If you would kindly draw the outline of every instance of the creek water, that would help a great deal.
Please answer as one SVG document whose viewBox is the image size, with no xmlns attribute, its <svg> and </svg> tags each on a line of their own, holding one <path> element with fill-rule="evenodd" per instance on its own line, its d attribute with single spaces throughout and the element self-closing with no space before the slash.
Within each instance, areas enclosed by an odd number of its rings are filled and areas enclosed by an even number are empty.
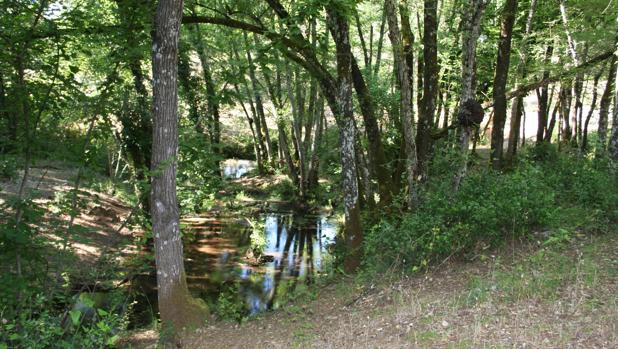
<svg viewBox="0 0 618 349">
<path fill-rule="evenodd" d="M 207 214 L 183 219 L 182 224 L 186 275 L 190 292 L 213 306 L 226 302 L 246 315 L 253 315 L 285 304 L 286 297 L 301 283 L 310 283 L 315 276 L 325 272 L 324 268 L 330 255 L 329 251 L 335 240 L 337 225 L 324 214 L 279 210 L 259 213 L 250 218 L 235 216 L 220 217 Z M 136 281 L 139 296 L 134 310 L 135 316 L 132 327 L 148 325 L 155 317 L 157 310 L 156 278 L 151 274 Z M 227 160 L 222 163 L 222 174 L 231 180 L 239 178 L 253 168 L 254 162 L 246 160 Z"/>
<path fill-rule="evenodd" d="M 240 178 L 256 167 L 256 162 L 251 160 L 237 159 L 227 159 L 221 162 L 221 172 L 223 177 L 229 179 L 236 179 Z"/>
<path fill-rule="evenodd" d="M 227 222 L 212 218 L 192 218 L 184 221 L 187 225 L 186 230 L 192 232 L 185 251 L 187 280 L 191 293 L 212 303 L 220 301 L 222 297 L 231 302 L 242 303 L 242 307 L 247 314 L 252 315 L 268 309 L 278 307 L 278 301 L 298 283 L 311 281 L 313 277 L 323 271 L 324 261 L 328 256 L 328 248 L 334 241 L 337 227 L 323 215 L 303 215 L 287 212 L 272 212 L 263 214 L 250 223 L 239 221 Z"/>
</svg>

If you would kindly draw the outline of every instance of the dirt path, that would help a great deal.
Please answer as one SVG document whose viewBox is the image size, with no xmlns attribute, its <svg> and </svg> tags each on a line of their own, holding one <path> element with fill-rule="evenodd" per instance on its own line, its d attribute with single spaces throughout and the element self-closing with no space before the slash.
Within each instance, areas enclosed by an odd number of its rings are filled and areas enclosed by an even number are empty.
<svg viewBox="0 0 618 349">
<path fill-rule="evenodd" d="M 72 225 L 81 227 L 80 233 L 70 238 L 70 244 L 82 263 L 84 269 L 92 268 L 105 254 L 113 252 L 130 253 L 129 249 L 122 251 L 126 249 L 135 231 L 126 226 L 119 231 L 132 209 L 120 200 L 108 194 L 83 188 L 83 183 L 78 196 L 78 212 Z M 34 224 L 39 228 L 40 233 L 52 240 L 58 241 L 62 239 L 61 232 L 66 230 L 71 216 L 59 210 L 58 206 L 65 205 L 71 205 L 72 198 L 69 194 L 74 187 L 77 169 L 51 163 L 31 168 L 26 188 L 26 195 L 32 195 L 34 202 L 45 209 L 44 218 Z M 0 205 L 12 196 L 16 195 L 22 177 L 21 173 L 12 180 L 0 182 Z"/>
<path fill-rule="evenodd" d="M 190 348 L 485 348 L 618 348 L 618 253 L 613 247 L 618 245 L 618 234 L 608 236 L 588 237 L 559 248 L 540 248 L 534 245 L 516 252 L 501 253 L 502 257 L 488 255 L 484 262 L 448 262 L 426 275 L 359 288 L 352 280 L 340 280 L 311 294 L 312 301 L 299 301 L 295 304 L 240 325 L 221 322 L 213 322 L 186 338 L 183 347 Z M 130 336 L 133 348 L 153 348 L 157 334 L 152 330 Z"/>
</svg>

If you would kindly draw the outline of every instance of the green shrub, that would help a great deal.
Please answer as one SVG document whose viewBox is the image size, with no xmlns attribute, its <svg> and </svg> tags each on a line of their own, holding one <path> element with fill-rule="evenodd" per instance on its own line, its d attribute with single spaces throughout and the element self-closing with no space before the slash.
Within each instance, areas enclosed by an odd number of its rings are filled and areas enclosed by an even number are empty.
<svg viewBox="0 0 618 349">
<path fill-rule="evenodd" d="M 535 163 L 535 154 L 525 154 L 515 170 L 501 174 L 487 170 L 471 170 L 463 182 L 459 192 L 454 195 L 450 192 L 450 176 L 435 175 L 423 188 L 420 195 L 421 204 L 412 212 L 405 212 L 402 217 L 385 218 L 369 230 L 364 242 L 364 264 L 367 270 L 382 270 L 395 264 L 414 270 L 453 254 L 461 254 L 471 251 L 480 246 L 496 246 L 511 238 L 525 236 L 540 227 L 558 227 L 567 223 L 559 220 L 566 217 L 564 207 L 577 206 L 584 213 L 600 220 L 617 218 L 616 210 L 618 202 L 618 187 L 616 180 L 607 167 L 583 158 L 553 153 L 553 149 L 546 149 L 543 162 Z M 443 168 L 449 167 L 447 163 L 437 160 L 437 164 Z"/>
<path fill-rule="evenodd" d="M 14 178 L 16 176 L 18 164 L 16 158 L 12 156 L 7 155 L 3 155 L 0 158 L 0 179 L 7 180 Z"/>
<path fill-rule="evenodd" d="M 119 333 L 125 329 L 127 324 L 127 312 L 121 313 L 96 307 L 92 307 L 95 312 L 90 319 L 86 319 L 85 314 L 77 310 L 64 313 L 56 311 L 50 305 L 51 299 L 41 294 L 32 295 L 30 302 L 23 308 L 18 316 L 12 319 L 3 319 L 0 323 L 0 347 L 23 348 L 101 348 L 112 347 L 119 338 Z"/>
</svg>

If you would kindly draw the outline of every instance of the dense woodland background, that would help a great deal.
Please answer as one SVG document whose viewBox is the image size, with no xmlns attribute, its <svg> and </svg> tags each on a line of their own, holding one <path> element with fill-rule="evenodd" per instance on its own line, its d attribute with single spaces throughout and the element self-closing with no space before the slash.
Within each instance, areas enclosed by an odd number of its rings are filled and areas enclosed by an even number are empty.
<svg viewBox="0 0 618 349">
<path fill-rule="evenodd" d="M 212 211 L 231 184 L 221 176 L 220 162 L 228 158 L 254 159 L 257 168 L 250 174 L 272 184 L 267 191 L 304 213 L 327 205 L 343 223 L 334 250 L 333 273 L 357 274 L 361 282 L 386 271 L 418 272 L 453 256 L 465 258 L 514 240 L 529 240 L 542 231 L 550 241 L 568 241 L 577 233 L 613 232 L 618 214 L 618 91 L 617 87 L 618 3 L 611 0 L 406 0 L 364 1 L 342 0 L 247 1 L 239 0 L 104 0 L 25 1 L 0 0 L 0 175 L 2 179 L 0 252 L 0 347 L 100 347 L 116 343 L 127 326 L 130 309 L 117 310 L 136 271 L 157 273 L 158 307 L 163 331 L 203 323 L 209 306 L 189 295 L 185 278 L 180 218 Z M 80 220 L 89 208 L 89 190 L 121 201 L 127 214 L 111 230 L 129 233 L 134 254 L 119 256 L 102 247 L 93 268 L 84 273 L 76 247 L 93 228 Z M 96 321 L 85 322 L 87 310 L 70 307 L 86 285 L 96 285 L 117 297 L 108 308 L 86 302 Z M 71 169 L 62 185 L 46 187 L 47 173 Z"/>
</svg>

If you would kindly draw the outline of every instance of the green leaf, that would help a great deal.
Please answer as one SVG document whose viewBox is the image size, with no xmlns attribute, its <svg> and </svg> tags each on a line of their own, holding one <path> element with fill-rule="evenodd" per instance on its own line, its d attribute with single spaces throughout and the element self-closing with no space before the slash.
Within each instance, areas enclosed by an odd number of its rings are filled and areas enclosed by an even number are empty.
<svg viewBox="0 0 618 349">
<path fill-rule="evenodd" d="M 105 316 L 108 315 L 108 312 L 103 309 L 97 309 L 97 313 L 101 316 Z"/>
<path fill-rule="evenodd" d="M 72 310 L 69 312 L 73 325 L 78 325 L 80 321 L 81 313 L 79 310 Z"/>
<path fill-rule="evenodd" d="M 99 321 L 97 324 L 97 326 L 100 330 L 104 332 L 108 332 L 110 331 L 110 327 L 103 321 Z"/>
<path fill-rule="evenodd" d="M 118 341 L 119 337 L 119 335 L 114 335 L 108 339 L 106 344 L 109 346 L 114 346 L 117 341 Z M 0 349 L 4 349 L 2 348 L 0 347 Z"/>
</svg>

